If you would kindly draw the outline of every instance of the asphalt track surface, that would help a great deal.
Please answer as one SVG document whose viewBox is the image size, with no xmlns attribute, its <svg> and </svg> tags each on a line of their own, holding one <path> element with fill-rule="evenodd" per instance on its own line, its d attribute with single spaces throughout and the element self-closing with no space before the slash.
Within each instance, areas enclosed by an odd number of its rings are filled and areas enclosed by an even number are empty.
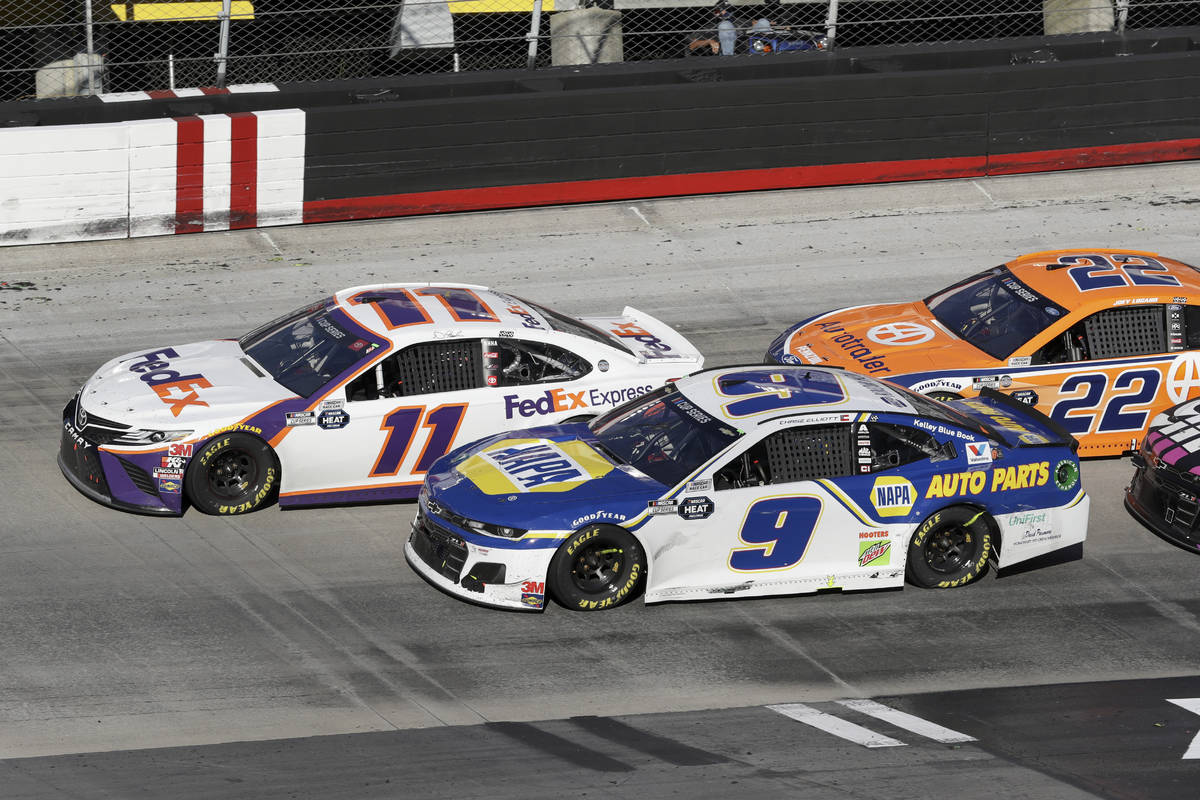
<svg viewBox="0 0 1200 800">
<path fill-rule="evenodd" d="M 1120 246 L 1150 249 L 1200 265 L 1200 166 L 1186 164 L 967 181 L 765 193 L 0 250 L 0 797 L 441 798 L 641 797 L 856 798 L 1200 798 L 1200 758 L 1189 751 L 1200 727 L 1200 558 L 1160 540 L 1129 519 L 1120 505 L 1130 466 L 1120 458 L 1088 462 L 1083 479 L 1094 501 L 1084 559 L 980 582 L 968 588 L 623 607 L 603 613 L 506 613 L 470 606 L 435 591 L 409 569 L 401 556 L 412 504 L 259 513 L 230 519 L 139 517 L 102 508 L 72 490 L 55 466 L 61 407 L 104 359 L 140 348 L 237 335 L 255 324 L 345 286 L 388 280 L 437 279 L 491 284 L 576 314 L 618 312 L 627 302 L 679 328 L 717 364 L 758 361 L 773 335 L 795 320 L 838 305 L 911 299 L 1020 253 L 1060 247 Z M 882 719 L 836 701 L 866 698 L 913 717 Z"/>
</svg>

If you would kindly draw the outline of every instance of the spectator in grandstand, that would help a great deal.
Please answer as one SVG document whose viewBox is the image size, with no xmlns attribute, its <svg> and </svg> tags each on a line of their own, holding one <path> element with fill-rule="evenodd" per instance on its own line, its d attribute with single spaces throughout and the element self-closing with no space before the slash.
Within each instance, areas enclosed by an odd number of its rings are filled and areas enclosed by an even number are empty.
<svg viewBox="0 0 1200 800">
<path fill-rule="evenodd" d="M 718 21 L 715 31 L 709 31 L 693 37 L 688 44 L 688 54 L 696 54 L 733 55 L 737 46 L 738 32 L 730 4 L 727 0 L 719 0 L 713 8 L 713 15 Z"/>
</svg>

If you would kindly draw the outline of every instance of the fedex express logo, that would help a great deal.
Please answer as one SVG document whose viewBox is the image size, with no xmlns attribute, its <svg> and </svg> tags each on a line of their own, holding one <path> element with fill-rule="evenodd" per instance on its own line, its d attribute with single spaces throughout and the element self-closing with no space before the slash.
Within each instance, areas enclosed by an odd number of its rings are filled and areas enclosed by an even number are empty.
<svg viewBox="0 0 1200 800">
<path fill-rule="evenodd" d="M 589 390 L 569 391 L 559 388 L 545 391 L 541 397 L 534 399 L 521 399 L 519 395 L 505 395 L 505 417 L 510 420 L 515 416 L 527 417 L 544 415 L 596 406 L 616 405 L 649 392 L 652 388 L 649 384 L 612 390 L 593 389 Z"/>
<path fill-rule="evenodd" d="M 668 358 L 674 349 L 662 340 L 635 323 L 617 323 L 609 329 L 612 334 L 624 339 L 631 339 L 637 342 L 644 348 L 643 353 L 648 358 Z"/>
<path fill-rule="evenodd" d="M 140 373 L 140 379 L 148 384 L 165 404 L 169 406 L 173 416 L 178 417 L 184 407 L 189 405 L 208 406 L 208 402 L 200 401 L 197 389 L 211 388 L 212 384 L 200 374 L 182 375 L 177 371 L 169 368 L 169 362 L 159 358 L 179 358 L 178 353 L 169 347 L 137 356 L 140 360 L 130 365 L 129 372 Z"/>
</svg>

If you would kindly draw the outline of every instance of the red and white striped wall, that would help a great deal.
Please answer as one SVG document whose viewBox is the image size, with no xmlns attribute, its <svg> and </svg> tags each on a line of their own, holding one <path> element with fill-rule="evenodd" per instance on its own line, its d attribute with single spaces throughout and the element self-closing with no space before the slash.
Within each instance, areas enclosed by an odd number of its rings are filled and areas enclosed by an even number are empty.
<svg viewBox="0 0 1200 800">
<path fill-rule="evenodd" d="M 302 223 L 305 115 L 299 108 L 88 125 L 0 129 L 0 245 L 69 241 L 247 228 Z"/>
</svg>

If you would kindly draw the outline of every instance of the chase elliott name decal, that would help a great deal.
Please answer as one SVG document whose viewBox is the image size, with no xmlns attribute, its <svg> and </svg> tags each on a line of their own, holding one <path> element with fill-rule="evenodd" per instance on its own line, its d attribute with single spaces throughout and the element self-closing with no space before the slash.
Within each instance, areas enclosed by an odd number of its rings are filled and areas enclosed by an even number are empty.
<svg viewBox="0 0 1200 800">
<path fill-rule="evenodd" d="M 507 494 L 515 492 L 557 492 L 568 491 L 584 482 L 608 474 L 613 465 L 581 441 L 559 443 L 538 439 L 508 439 L 499 442 L 468 459 L 456 468 L 486 494 Z"/>
</svg>

